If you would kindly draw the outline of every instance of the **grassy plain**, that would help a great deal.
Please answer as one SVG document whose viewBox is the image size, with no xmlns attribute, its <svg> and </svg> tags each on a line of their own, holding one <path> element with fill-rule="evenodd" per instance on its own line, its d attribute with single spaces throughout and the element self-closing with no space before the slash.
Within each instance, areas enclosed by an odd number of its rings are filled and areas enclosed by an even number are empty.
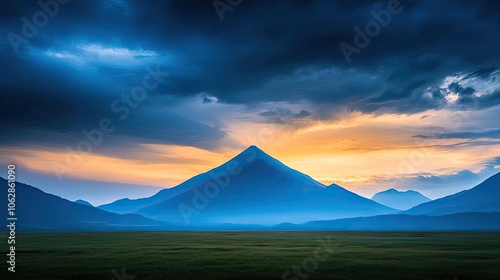
<svg viewBox="0 0 500 280">
<path fill-rule="evenodd" d="M 287 231 L 281 232 L 224 231 L 220 232 L 77 232 L 54 233 L 38 232 L 16 234 L 16 273 L 7 272 L 7 256 L 3 253 L 1 279 L 112 279 L 121 280 L 162 279 L 294 279 L 357 279 L 361 280 L 382 279 L 390 280 L 417 279 L 500 279 L 500 233 L 496 232 L 299 232 Z M 6 252 L 8 247 L 5 241 L 6 235 L 2 233 L 2 252 Z M 293 271 L 293 266 L 298 267 L 298 273 Z"/>
</svg>

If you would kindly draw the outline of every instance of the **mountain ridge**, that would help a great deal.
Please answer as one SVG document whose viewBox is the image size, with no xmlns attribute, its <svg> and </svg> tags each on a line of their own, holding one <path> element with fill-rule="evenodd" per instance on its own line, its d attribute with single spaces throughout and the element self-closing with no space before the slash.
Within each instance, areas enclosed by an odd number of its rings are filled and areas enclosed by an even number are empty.
<svg viewBox="0 0 500 280">
<path fill-rule="evenodd" d="M 182 212 L 181 208 L 190 210 L 190 222 L 199 223 L 259 223 L 270 224 L 284 222 L 300 222 L 308 219 L 362 216 L 393 213 L 395 210 L 355 194 L 337 185 L 327 187 L 309 176 L 287 166 L 278 160 L 270 156 L 255 146 L 251 146 L 222 165 L 208 172 L 212 176 L 202 184 L 192 186 L 190 190 L 180 193 L 161 202 L 150 205 L 133 212 L 155 219 L 178 223 L 186 222 L 185 216 L 186 212 Z M 211 188 L 218 193 L 213 197 L 207 193 L 207 188 Z M 202 207 L 193 207 L 197 202 L 207 204 Z"/>
<path fill-rule="evenodd" d="M 405 214 L 420 215 L 442 215 L 466 212 L 495 212 L 500 211 L 500 172 L 485 180 L 471 189 L 466 190 L 416 206 L 404 212 Z"/>
<path fill-rule="evenodd" d="M 81 199 L 78 199 L 72 202 L 77 203 L 83 205 L 89 206 L 91 207 L 95 207 L 92 204 L 85 200 Z"/>
<path fill-rule="evenodd" d="M 143 208 L 163 201 L 199 185 L 217 176 L 213 174 L 220 173 L 228 162 L 226 162 L 203 173 L 194 176 L 185 181 L 180 184 L 170 188 L 166 188 L 161 190 L 154 195 L 149 197 L 136 199 L 123 198 L 110 203 L 98 206 L 98 208 L 108 211 L 120 214 L 131 213 Z M 233 161 L 237 163 L 239 167 L 243 167 L 247 164 L 255 160 L 264 160 L 272 164 L 280 169 L 289 168 L 278 160 L 270 156 L 255 145 L 251 145 L 246 149 L 238 154 L 229 161 Z M 314 181 L 308 174 L 301 174 L 310 180 Z M 317 182 L 319 187 L 326 187 L 318 182 Z M 290 168 L 293 172 L 301 173 L 291 168 Z"/>
<path fill-rule="evenodd" d="M 157 221 L 135 214 L 129 214 L 123 215 L 112 213 L 93 207 L 76 203 L 52 194 L 47 193 L 35 187 L 16 181 L 15 186 L 17 200 L 15 209 L 16 227 L 21 230 L 113 230 L 129 228 L 134 228 L 139 229 L 165 227 L 166 223 Z M 0 201 L 1 209 L 7 209 L 7 199 Z M 7 180 L 0 176 L 0 183 L 7 186 Z M 3 192 L 7 198 L 7 188 Z M 7 211 L 3 214 L 6 220 Z"/>
<path fill-rule="evenodd" d="M 432 200 L 418 192 L 413 190 L 400 191 L 390 187 L 390 189 L 376 193 L 371 199 L 372 200 L 389 207 L 401 210 L 407 210 L 413 207 Z"/>
<path fill-rule="evenodd" d="M 473 230 L 478 231 L 489 230 L 496 231 L 500 230 L 500 212 L 492 212 L 488 213 L 478 212 L 467 212 L 463 213 L 457 213 L 438 216 L 415 215 L 401 214 L 381 215 L 369 217 L 361 217 L 331 220 L 312 221 L 302 224 L 282 224 L 272 227 L 276 230 L 352 230 L 385 231 L 420 231 L 424 230 L 437 231 Z"/>
</svg>

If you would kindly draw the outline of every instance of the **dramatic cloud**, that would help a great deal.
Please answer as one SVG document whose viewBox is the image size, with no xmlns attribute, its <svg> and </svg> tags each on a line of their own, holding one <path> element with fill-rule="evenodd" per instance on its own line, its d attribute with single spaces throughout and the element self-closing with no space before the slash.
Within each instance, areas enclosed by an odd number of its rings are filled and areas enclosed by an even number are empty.
<svg viewBox="0 0 500 280">
<path fill-rule="evenodd" d="M 339 45 L 344 42 L 353 45 L 368 24 L 377 24 L 389 0 L 337 1 L 244 1 L 221 18 L 210 1 L 146 1 L 132 0 L 72 1 L 57 6 L 41 7 L 38 0 L 28 1 L 3 1 L 0 6 L 0 63 L 7 67 L 0 77 L 0 148 L 23 151 L 27 148 L 50 151 L 58 156 L 68 148 L 77 149 L 79 143 L 108 120 L 113 129 L 92 150 L 91 155 L 129 159 L 144 153 L 149 155 L 148 145 L 178 146 L 232 154 L 248 144 L 267 145 L 279 153 L 278 143 L 289 151 L 303 150 L 289 143 L 329 146 L 326 156 L 332 157 L 344 152 L 359 153 L 416 148 L 415 140 L 435 141 L 426 145 L 442 151 L 472 149 L 475 155 L 479 148 L 488 146 L 490 153 L 499 153 L 497 121 L 500 104 L 500 36 L 499 1 L 419 1 L 399 0 L 401 12 L 392 14 L 387 24 L 380 24 L 380 31 L 347 60 Z M 463 115 L 461 124 L 454 127 L 439 119 L 447 112 Z M 453 173 L 468 168 L 458 159 Z M 320 174 L 330 174 L 334 166 L 323 163 L 325 170 Z M 303 154 L 303 163 L 315 157 Z M 409 122 L 397 121 L 407 117 Z"/>
<path fill-rule="evenodd" d="M 500 138 L 500 130 L 489 130 L 487 131 L 479 131 L 475 132 L 463 131 L 458 131 L 450 133 L 437 133 L 430 135 L 416 135 L 413 137 L 428 139 L 469 139 L 492 138 Z"/>
<path fill-rule="evenodd" d="M 374 19 L 371 11 L 377 12 L 385 7 L 387 1 L 361 1 L 354 6 L 337 1 L 320 1 L 298 2 L 283 1 L 249 2 L 241 5 L 221 23 L 211 3 L 191 1 L 169 1 L 151 3 L 124 1 L 78 2 L 66 4 L 46 27 L 24 47 L 23 53 L 37 52 L 69 61 L 81 61 L 99 67 L 101 71 L 123 65 L 112 65 L 115 60 L 125 64 L 150 57 L 160 57 L 171 62 L 168 70 L 172 74 L 166 94 L 188 96 L 205 92 L 222 102 L 237 103 L 250 103 L 262 101 L 292 101 L 304 99 L 319 103 L 340 103 L 352 109 L 370 112 L 381 110 L 404 112 L 440 108 L 443 104 L 443 96 L 437 92 L 427 93 L 448 76 L 458 73 L 476 73 L 471 75 L 483 80 L 482 74 L 491 74 L 499 59 L 497 47 L 499 30 L 498 17 L 489 10 L 498 10 L 498 1 L 486 1 L 481 3 L 456 1 L 400 1 L 404 9 L 401 14 L 393 15 L 391 21 L 351 63 L 347 63 L 338 46 L 343 41 L 350 42 L 355 35 L 354 26 L 362 27 Z M 40 7 L 27 5 L 23 14 L 19 8 L 6 7 L 4 22 L 6 31 L 20 32 L 22 25 L 20 18 Z M 466 104 L 473 88 L 452 84 L 449 89 L 456 89 L 462 103 Z M 484 98 L 478 106 L 493 106 L 498 98 L 496 94 Z M 8 45 L 4 44 L 4 53 L 8 52 Z"/>
<path fill-rule="evenodd" d="M 311 112 L 303 109 L 299 112 L 295 113 L 291 110 L 287 108 L 275 108 L 274 110 L 270 110 L 261 112 L 258 115 L 265 118 L 269 123 L 282 124 L 291 124 L 298 120 L 302 120 L 311 116 Z"/>
</svg>

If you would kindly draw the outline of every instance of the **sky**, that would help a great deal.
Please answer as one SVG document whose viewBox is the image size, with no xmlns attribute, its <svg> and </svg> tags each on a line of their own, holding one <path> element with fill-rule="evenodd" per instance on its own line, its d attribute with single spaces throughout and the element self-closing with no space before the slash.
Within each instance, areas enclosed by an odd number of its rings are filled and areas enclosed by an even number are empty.
<svg viewBox="0 0 500 280">
<path fill-rule="evenodd" d="M 72 200 L 85 199 L 97 205 L 125 197 L 144 197 L 224 163 L 249 146 L 254 144 L 277 159 L 327 185 L 335 183 L 367 197 L 389 188 L 416 190 L 433 199 L 470 188 L 500 170 L 500 130 L 498 124 L 500 112 L 500 3 L 496 1 L 409 1 L 303 1 L 191 0 L 161 1 L 115 0 L 91 1 L 46 0 L 40 1 L 4 1 L 0 2 L 0 63 L 4 65 L 0 79 L 0 165 L 16 164 L 19 180 Z"/>
</svg>

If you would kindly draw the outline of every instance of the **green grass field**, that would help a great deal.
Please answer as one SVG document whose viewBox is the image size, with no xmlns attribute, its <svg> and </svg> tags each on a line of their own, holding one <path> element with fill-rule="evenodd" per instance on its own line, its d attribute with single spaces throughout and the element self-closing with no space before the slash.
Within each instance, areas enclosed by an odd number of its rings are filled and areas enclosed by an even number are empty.
<svg viewBox="0 0 500 280">
<path fill-rule="evenodd" d="M 5 253 L 0 279 L 112 279 L 121 280 L 162 279 L 361 279 L 365 280 L 374 279 L 500 279 L 500 234 L 496 232 L 451 232 L 447 233 L 437 232 L 90 232 L 86 233 L 17 233 L 16 273 L 8 272 Z M 2 253 L 7 251 L 8 246 L 5 242 L 5 234 L 2 234 Z M 123 277 L 122 268 L 126 269 L 126 275 L 135 277 Z M 293 265 L 299 268 L 298 274 L 292 270 Z"/>
</svg>

